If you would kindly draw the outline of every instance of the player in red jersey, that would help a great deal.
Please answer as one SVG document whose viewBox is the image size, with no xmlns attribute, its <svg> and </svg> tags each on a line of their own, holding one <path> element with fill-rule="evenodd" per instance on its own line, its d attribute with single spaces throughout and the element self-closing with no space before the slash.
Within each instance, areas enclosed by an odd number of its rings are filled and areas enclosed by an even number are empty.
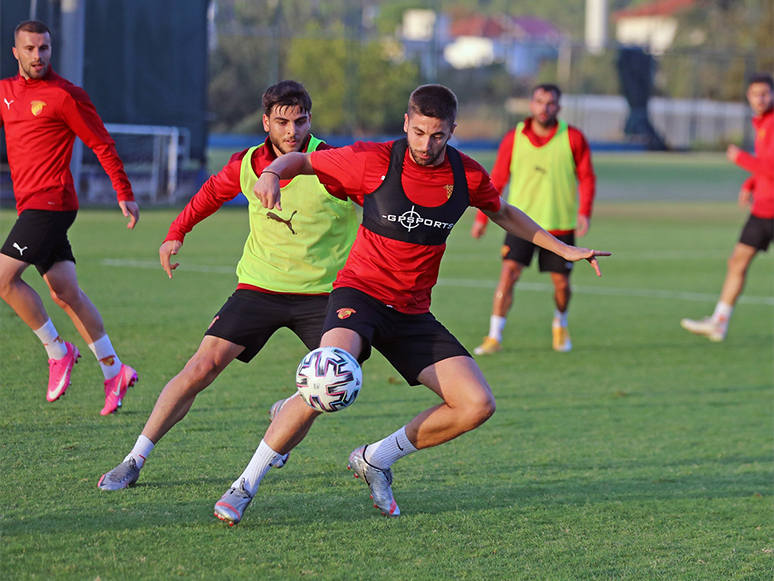
<svg viewBox="0 0 774 581">
<path fill-rule="evenodd" d="M 346 264 L 339 274 L 330 298 L 321 345 L 342 348 L 362 362 L 369 357 L 372 346 L 379 350 L 411 385 L 424 384 L 441 398 L 443 402 L 423 412 L 393 434 L 377 442 L 358 448 L 350 454 L 349 467 L 369 485 L 376 506 L 388 517 L 401 514 L 391 491 L 393 461 L 418 450 L 442 444 L 484 423 L 496 411 L 493 394 L 476 363 L 456 338 L 429 313 L 431 289 L 435 284 L 448 233 L 470 204 L 483 210 L 495 223 L 572 261 L 588 259 L 599 274 L 596 256 L 610 254 L 566 245 L 546 232 L 518 209 L 502 201 L 483 167 L 447 144 L 455 128 L 457 97 L 442 85 L 425 85 L 412 92 L 404 122 L 406 138 L 388 143 L 358 143 L 341 149 L 284 155 L 267 168 L 253 190 L 266 208 L 282 208 L 278 181 L 302 174 L 315 174 L 322 183 L 335 185 L 363 207 L 363 220 Z M 307 405 L 296 395 L 286 399 L 247 468 L 215 506 L 215 515 L 231 524 L 238 523 L 273 461 L 289 451 L 305 437 L 319 413 Z"/>
<path fill-rule="evenodd" d="M 78 199 L 69 167 L 76 135 L 94 151 L 111 180 L 124 216 L 129 218 L 128 228 L 133 229 L 139 217 L 139 211 L 121 161 L 114 144 L 86 93 L 55 73 L 50 67 L 51 47 L 50 32 L 44 24 L 36 21 L 26 21 L 16 27 L 13 53 L 19 64 L 19 74 L 0 81 L 0 126 L 5 128 L 7 148 L 18 218 L 0 251 L 0 295 L 43 342 L 49 358 L 48 401 L 54 401 L 63 395 L 70 384 L 71 370 L 81 354 L 73 344 L 62 340 L 50 319 L 38 294 L 20 277 L 30 265 L 34 265 L 48 285 L 53 300 L 69 315 L 78 331 L 95 355 L 104 374 L 105 404 L 100 414 L 107 415 L 120 407 L 126 391 L 137 379 L 136 371 L 120 361 L 105 330 L 100 313 L 78 285 L 74 258 L 67 234 L 77 214 Z"/>
<path fill-rule="evenodd" d="M 501 193 L 508 187 L 508 202 L 523 210 L 542 227 L 564 242 L 574 245 L 576 236 L 584 236 L 589 228 L 596 184 L 589 145 L 581 132 L 558 118 L 561 91 L 557 85 L 545 84 L 533 88 L 529 105 L 531 116 L 507 133 L 501 143 L 492 173 L 492 183 Z M 489 332 L 482 344 L 473 350 L 476 355 L 494 354 L 502 349 L 502 335 L 508 313 L 512 305 L 514 288 L 524 268 L 529 267 L 536 249 L 539 254 L 539 268 L 541 272 L 549 272 L 554 286 L 555 309 L 552 330 L 554 351 L 569 352 L 572 347 L 567 321 L 569 303 L 571 295 L 570 276 L 573 265 L 557 255 L 507 233 L 501 251 L 503 259 L 500 277 L 494 295 Z M 484 235 L 488 219 L 484 213 L 479 211 L 470 234 L 476 239 Z"/>
<path fill-rule="evenodd" d="M 680 324 L 691 333 L 705 336 L 714 342 L 723 341 L 727 335 L 728 325 L 736 302 L 744 287 L 749 266 L 759 251 L 766 251 L 774 238 L 774 81 L 769 74 L 755 74 L 748 83 L 747 98 L 754 115 L 752 123 L 756 133 L 754 156 L 733 145 L 729 145 L 726 152 L 728 160 L 753 174 L 742 185 L 738 197 L 740 208 L 751 206 L 750 215 L 728 260 L 727 271 L 719 299 L 712 316 L 699 320 L 683 319 Z"/>
</svg>

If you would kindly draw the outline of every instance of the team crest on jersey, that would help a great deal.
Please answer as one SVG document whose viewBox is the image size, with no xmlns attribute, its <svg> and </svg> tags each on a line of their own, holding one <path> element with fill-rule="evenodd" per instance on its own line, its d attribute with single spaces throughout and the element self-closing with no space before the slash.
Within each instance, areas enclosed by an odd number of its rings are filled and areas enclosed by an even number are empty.
<svg viewBox="0 0 774 581">
<path fill-rule="evenodd" d="M 356 312 L 356 310 L 351 308 L 342 308 L 338 310 L 337 311 L 337 315 L 339 319 L 346 319 Z"/>
<path fill-rule="evenodd" d="M 31 111 L 34 116 L 38 116 L 46 105 L 46 103 L 42 101 L 37 101 L 37 100 L 31 102 Z"/>
<path fill-rule="evenodd" d="M 451 185 L 445 185 L 444 187 L 446 191 L 447 197 L 448 200 L 451 196 L 453 192 L 454 187 L 452 183 Z"/>
</svg>

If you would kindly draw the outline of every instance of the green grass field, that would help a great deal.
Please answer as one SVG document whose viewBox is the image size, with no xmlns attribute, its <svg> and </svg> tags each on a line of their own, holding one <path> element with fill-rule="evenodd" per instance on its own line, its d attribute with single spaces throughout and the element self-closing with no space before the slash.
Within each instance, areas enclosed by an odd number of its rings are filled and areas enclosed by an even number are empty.
<svg viewBox="0 0 774 581">
<path fill-rule="evenodd" d="M 129 233 L 118 210 L 83 210 L 71 231 L 81 285 L 100 309 L 120 357 L 138 369 L 140 378 L 117 415 L 101 418 L 102 380 L 98 365 L 64 313 L 53 305 L 34 269 L 24 277 L 40 292 L 59 331 L 84 353 L 65 399 L 46 403 L 47 357 L 36 338 L 5 304 L 0 305 L 0 451 L 0 576 L 4 579 L 302 579 L 707 580 L 771 580 L 774 550 L 773 493 L 774 262 L 770 252 L 756 259 L 725 343 L 713 344 L 680 329 L 679 318 L 710 315 L 724 275 L 725 261 L 746 215 L 734 205 L 741 174 L 716 159 L 599 156 L 600 200 L 585 245 L 613 251 L 599 280 L 585 263 L 576 269 L 570 323 L 575 349 L 569 354 L 555 354 L 550 347 L 552 303 L 549 279 L 530 268 L 520 283 L 501 354 L 478 360 L 497 397 L 498 412 L 482 427 L 446 445 L 414 454 L 396 463 L 394 493 L 404 516 L 387 520 L 372 507 L 366 486 L 346 471 L 347 455 L 356 447 L 390 433 L 437 400 L 426 388 L 406 386 L 378 353 L 364 365 L 364 388 L 352 408 L 320 419 L 284 469 L 270 471 L 240 525 L 231 529 L 211 515 L 214 504 L 246 464 L 267 426 L 269 405 L 294 391 L 293 373 L 305 350 L 292 333 L 281 331 L 249 365 L 235 362 L 196 402 L 190 414 L 155 448 L 135 488 L 110 494 L 95 488 L 100 475 L 121 461 L 139 434 L 162 387 L 191 357 L 212 317 L 236 286 L 234 271 L 248 228 L 243 208 L 223 209 L 193 230 L 178 258 L 182 265 L 170 282 L 158 264 L 157 251 L 176 210 L 144 210 L 137 230 Z M 502 236 L 494 227 L 481 242 L 469 238 L 470 212 L 451 236 L 432 311 L 471 350 L 486 332 Z M 0 213 L 3 239 L 14 220 L 12 210 Z M 634 191 L 653 192 L 650 200 L 630 197 Z M 680 184 L 706 195 L 702 202 Z"/>
</svg>

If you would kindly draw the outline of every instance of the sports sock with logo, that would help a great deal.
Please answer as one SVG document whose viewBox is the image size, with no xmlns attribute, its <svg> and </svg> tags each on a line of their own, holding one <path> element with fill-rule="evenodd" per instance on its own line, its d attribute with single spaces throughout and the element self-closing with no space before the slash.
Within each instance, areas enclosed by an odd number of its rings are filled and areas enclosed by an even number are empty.
<svg viewBox="0 0 774 581">
<path fill-rule="evenodd" d="M 117 376 L 121 369 L 122 364 L 115 351 L 107 334 L 99 339 L 88 345 L 98 360 L 104 376 L 107 381 Z"/>
<path fill-rule="evenodd" d="M 368 445 L 364 452 L 364 458 L 371 465 L 384 470 L 388 468 L 397 460 L 412 453 L 418 451 L 406 436 L 406 430 L 404 426 L 393 434 L 377 442 Z"/>
<path fill-rule="evenodd" d="M 490 329 L 487 337 L 493 338 L 502 343 L 502 333 L 508 318 L 500 316 L 494 315 L 490 315 Z"/>
<path fill-rule="evenodd" d="M 49 359 L 58 360 L 64 358 L 67 354 L 67 348 L 64 341 L 60 337 L 53 324 L 50 318 L 45 324 L 34 332 L 42 342 L 47 353 Z"/>
<path fill-rule="evenodd" d="M 238 489 L 241 480 L 244 478 L 245 482 L 245 490 L 252 496 L 254 496 L 262 479 L 265 475 L 278 459 L 284 456 L 276 452 L 262 439 L 259 446 L 244 471 L 231 486 Z"/>
<path fill-rule="evenodd" d="M 131 452 L 125 457 L 124 461 L 126 461 L 130 458 L 134 458 L 136 463 L 137 468 L 142 468 L 147 458 L 154 447 L 153 441 L 143 435 L 140 435 L 137 440 Z"/>
</svg>

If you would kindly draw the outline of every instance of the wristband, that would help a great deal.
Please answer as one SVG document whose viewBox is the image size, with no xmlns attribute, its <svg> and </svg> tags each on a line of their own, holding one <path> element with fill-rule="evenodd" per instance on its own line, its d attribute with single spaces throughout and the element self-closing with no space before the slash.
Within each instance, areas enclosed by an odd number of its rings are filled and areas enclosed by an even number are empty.
<svg viewBox="0 0 774 581">
<path fill-rule="evenodd" d="M 281 179 L 280 175 L 277 173 L 273 171 L 268 170 L 264 170 L 263 169 L 262 174 L 267 173 L 274 175 L 279 179 Z"/>
</svg>

